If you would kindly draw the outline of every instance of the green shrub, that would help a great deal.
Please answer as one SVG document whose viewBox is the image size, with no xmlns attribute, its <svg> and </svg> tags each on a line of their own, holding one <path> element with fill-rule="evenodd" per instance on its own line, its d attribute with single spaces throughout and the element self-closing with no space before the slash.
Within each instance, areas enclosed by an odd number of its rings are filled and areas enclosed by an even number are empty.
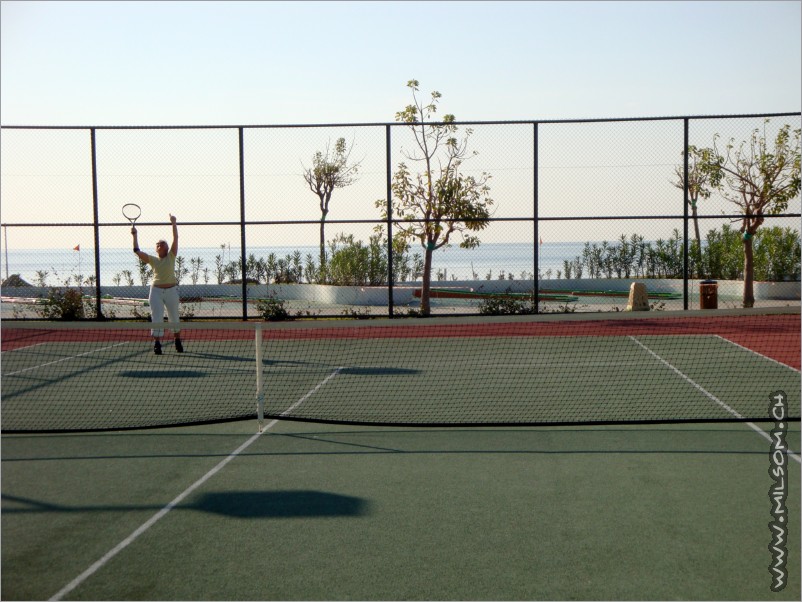
<svg viewBox="0 0 802 602">
<path fill-rule="evenodd" d="M 281 321 L 290 319 L 289 313 L 284 306 L 284 301 L 277 299 L 274 297 L 269 297 L 265 299 L 261 299 L 257 302 L 256 307 L 258 313 L 262 319 L 269 321 Z"/>
<path fill-rule="evenodd" d="M 707 243 L 703 248 L 703 275 L 708 278 L 731 280 L 736 280 L 743 277 L 744 254 L 742 237 L 739 231 L 734 229 L 726 223 L 720 230 L 709 230 L 706 239 Z"/>
<path fill-rule="evenodd" d="M 581 256 L 563 262 L 565 278 L 581 278 L 585 269 L 590 278 L 627 278 L 634 277 L 657 278 L 682 278 L 683 270 L 684 242 L 680 231 L 675 228 L 667 239 L 660 238 L 653 242 L 645 242 L 642 236 L 633 234 L 628 238 L 622 234 L 617 243 L 586 243 Z M 689 277 L 729 280 L 744 279 L 744 248 L 741 231 L 725 223 L 721 228 L 709 230 L 700 248 L 695 240 L 690 240 L 689 257 Z M 800 243 L 799 232 L 791 228 L 763 227 L 756 232 L 753 243 L 755 280 L 779 281 L 786 280 L 800 280 Z"/>
<path fill-rule="evenodd" d="M 302 273 L 308 283 L 328 284 L 344 286 L 385 286 L 388 282 L 388 266 L 387 239 L 382 229 L 375 234 L 370 236 L 367 244 L 360 240 L 356 240 L 353 234 L 340 233 L 329 242 L 325 269 L 321 269 L 309 255 Z M 402 282 L 414 280 L 422 275 L 423 261 L 419 254 L 410 254 L 410 246 L 402 238 L 394 238 L 393 243 L 393 282 Z M 299 276 L 296 282 L 301 281 Z"/>
<path fill-rule="evenodd" d="M 51 320 L 63 320 L 67 321 L 80 320 L 86 318 L 83 295 L 81 289 L 77 289 L 69 288 L 65 289 L 57 288 L 50 288 L 47 297 L 38 305 L 36 310 L 40 317 Z"/>
<path fill-rule="evenodd" d="M 527 297 L 514 297 L 501 295 L 488 298 L 481 300 L 478 307 L 480 315 L 520 315 L 533 314 L 535 310 L 534 294 Z"/>
<path fill-rule="evenodd" d="M 386 279 L 386 253 L 382 253 L 379 245 L 373 243 L 376 237 L 372 236 L 369 245 L 364 245 L 362 241 L 355 241 L 353 235 L 339 234 L 330 244 L 330 258 L 327 263 L 327 282 L 334 285 L 349 286 L 358 286 L 382 284 Z"/>
<path fill-rule="evenodd" d="M 771 227 L 758 229 L 754 242 L 754 274 L 756 280 L 777 281 L 800 279 L 800 261 L 801 257 L 799 232 L 790 228 Z"/>
</svg>

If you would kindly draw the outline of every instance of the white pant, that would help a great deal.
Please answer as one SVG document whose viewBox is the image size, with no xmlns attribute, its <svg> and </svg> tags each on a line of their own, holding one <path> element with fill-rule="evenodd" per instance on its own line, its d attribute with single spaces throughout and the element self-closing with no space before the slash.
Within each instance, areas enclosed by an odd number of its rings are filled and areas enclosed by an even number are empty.
<svg viewBox="0 0 802 602">
<path fill-rule="evenodd" d="M 169 322 L 179 324 L 179 295 L 177 286 L 170 288 L 160 288 L 152 285 L 150 289 L 149 300 L 151 311 L 151 318 L 153 323 L 163 323 L 165 306 L 166 308 Z M 161 337 L 163 334 L 163 329 L 151 329 L 152 337 Z M 173 331 L 175 335 L 179 335 L 180 329 L 176 327 Z"/>
</svg>

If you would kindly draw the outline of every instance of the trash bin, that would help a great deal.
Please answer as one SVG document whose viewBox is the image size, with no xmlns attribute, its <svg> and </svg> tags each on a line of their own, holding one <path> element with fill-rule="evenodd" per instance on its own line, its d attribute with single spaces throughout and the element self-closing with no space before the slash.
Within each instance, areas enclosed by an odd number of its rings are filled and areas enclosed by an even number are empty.
<svg viewBox="0 0 802 602">
<path fill-rule="evenodd" d="M 700 309 L 717 309 L 718 305 L 717 292 L 717 281 L 713 280 L 705 280 L 700 282 Z"/>
</svg>

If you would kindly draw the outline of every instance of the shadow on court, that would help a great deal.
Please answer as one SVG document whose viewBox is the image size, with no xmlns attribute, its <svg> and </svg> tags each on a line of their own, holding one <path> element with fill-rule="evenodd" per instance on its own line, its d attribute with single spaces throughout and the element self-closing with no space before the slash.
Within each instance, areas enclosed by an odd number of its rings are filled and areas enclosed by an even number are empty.
<svg viewBox="0 0 802 602">
<path fill-rule="evenodd" d="M 203 494 L 197 502 L 176 506 L 175 510 L 192 510 L 236 518 L 249 519 L 313 518 L 318 517 L 358 517 L 367 515 L 369 505 L 366 499 L 357 497 L 312 490 L 265 491 L 211 492 Z M 151 510 L 159 512 L 165 505 L 97 505 L 71 506 L 55 504 L 17 496 L 2 494 L 3 503 L 18 505 L 18 507 L 3 507 L 3 514 L 81 513 L 94 512 L 125 512 Z"/>
<path fill-rule="evenodd" d="M 165 370 L 161 371 L 151 370 L 130 370 L 119 372 L 120 377 L 149 379 L 154 378 L 166 378 L 170 379 L 179 378 L 202 378 L 207 376 L 206 372 L 191 370 Z"/>
<path fill-rule="evenodd" d="M 252 491 L 250 492 L 211 492 L 203 495 L 199 502 L 193 505 L 192 509 L 238 518 L 349 517 L 363 516 L 367 514 L 368 502 L 361 498 L 318 491 Z"/>
</svg>

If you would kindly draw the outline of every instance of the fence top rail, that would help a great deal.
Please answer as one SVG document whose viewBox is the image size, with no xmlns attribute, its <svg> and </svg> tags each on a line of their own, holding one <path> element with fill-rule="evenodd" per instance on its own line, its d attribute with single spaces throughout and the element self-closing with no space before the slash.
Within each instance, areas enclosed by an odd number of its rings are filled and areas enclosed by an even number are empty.
<svg viewBox="0 0 802 602">
<path fill-rule="evenodd" d="M 683 220 L 692 221 L 695 217 L 682 214 L 662 214 L 658 215 L 551 216 L 493 217 L 472 219 L 476 222 L 522 222 L 545 221 L 618 221 L 641 220 Z M 801 213 L 781 213 L 768 215 L 746 214 L 698 214 L 695 219 L 727 219 L 736 220 L 753 217 L 761 217 L 766 219 L 781 218 L 797 218 L 802 217 Z M 0 222 L 0 228 L 13 227 L 95 227 L 95 222 L 76 222 L 72 223 L 54 222 Z M 327 220 L 326 224 L 385 224 L 389 221 L 397 225 L 411 222 L 424 223 L 424 219 L 407 220 L 394 218 L 390 220 L 384 219 L 355 219 Z M 248 225 L 300 225 L 319 224 L 321 220 L 250 220 L 244 223 Z M 182 221 L 181 226 L 242 226 L 242 221 Z M 98 221 L 97 226 L 130 226 L 129 222 L 106 222 Z M 138 222 L 140 226 L 161 226 L 164 222 Z M 461 222 L 463 218 L 440 218 L 444 222 Z"/>
<path fill-rule="evenodd" d="M 694 220 L 693 216 L 681 214 L 661 214 L 655 215 L 553 216 L 538 216 L 474 218 L 474 222 L 522 222 L 545 221 L 617 221 L 640 220 Z M 802 217 L 801 213 L 782 213 L 778 214 L 698 214 L 695 219 L 727 219 L 736 220 L 754 217 L 761 217 L 765 219 Z M 95 227 L 95 222 L 0 222 L 0 228 L 13 227 Z M 424 219 L 407 220 L 394 218 L 390 220 L 384 219 L 353 219 L 327 220 L 326 224 L 385 224 L 389 221 L 395 224 L 402 224 L 411 222 L 422 223 Z M 310 219 L 308 220 L 250 220 L 244 223 L 248 225 L 300 225 L 319 224 L 320 220 Z M 242 221 L 182 221 L 181 226 L 242 226 Z M 98 221 L 97 226 L 130 226 L 129 222 L 106 222 Z M 164 222 L 138 222 L 140 226 L 161 226 Z M 461 222 L 463 218 L 440 218 L 444 222 Z"/>
<path fill-rule="evenodd" d="M 0 129 L 61 130 L 173 130 L 192 129 L 266 129 L 299 128 L 356 127 L 403 127 L 413 125 L 403 122 L 355 122 L 351 123 L 289 124 L 213 125 L 0 125 Z M 730 119 L 785 117 L 802 117 L 802 112 L 779 113 L 732 114 L 646 117 L 598 118 L 556 119 L 464 121 L 453 121 L 452 125 L 518 125 L 563 124 L 654 121 Z M 413 124 L 434 126 L 443 125 L 444 122 L 424 121 Z"/>
</svg>

